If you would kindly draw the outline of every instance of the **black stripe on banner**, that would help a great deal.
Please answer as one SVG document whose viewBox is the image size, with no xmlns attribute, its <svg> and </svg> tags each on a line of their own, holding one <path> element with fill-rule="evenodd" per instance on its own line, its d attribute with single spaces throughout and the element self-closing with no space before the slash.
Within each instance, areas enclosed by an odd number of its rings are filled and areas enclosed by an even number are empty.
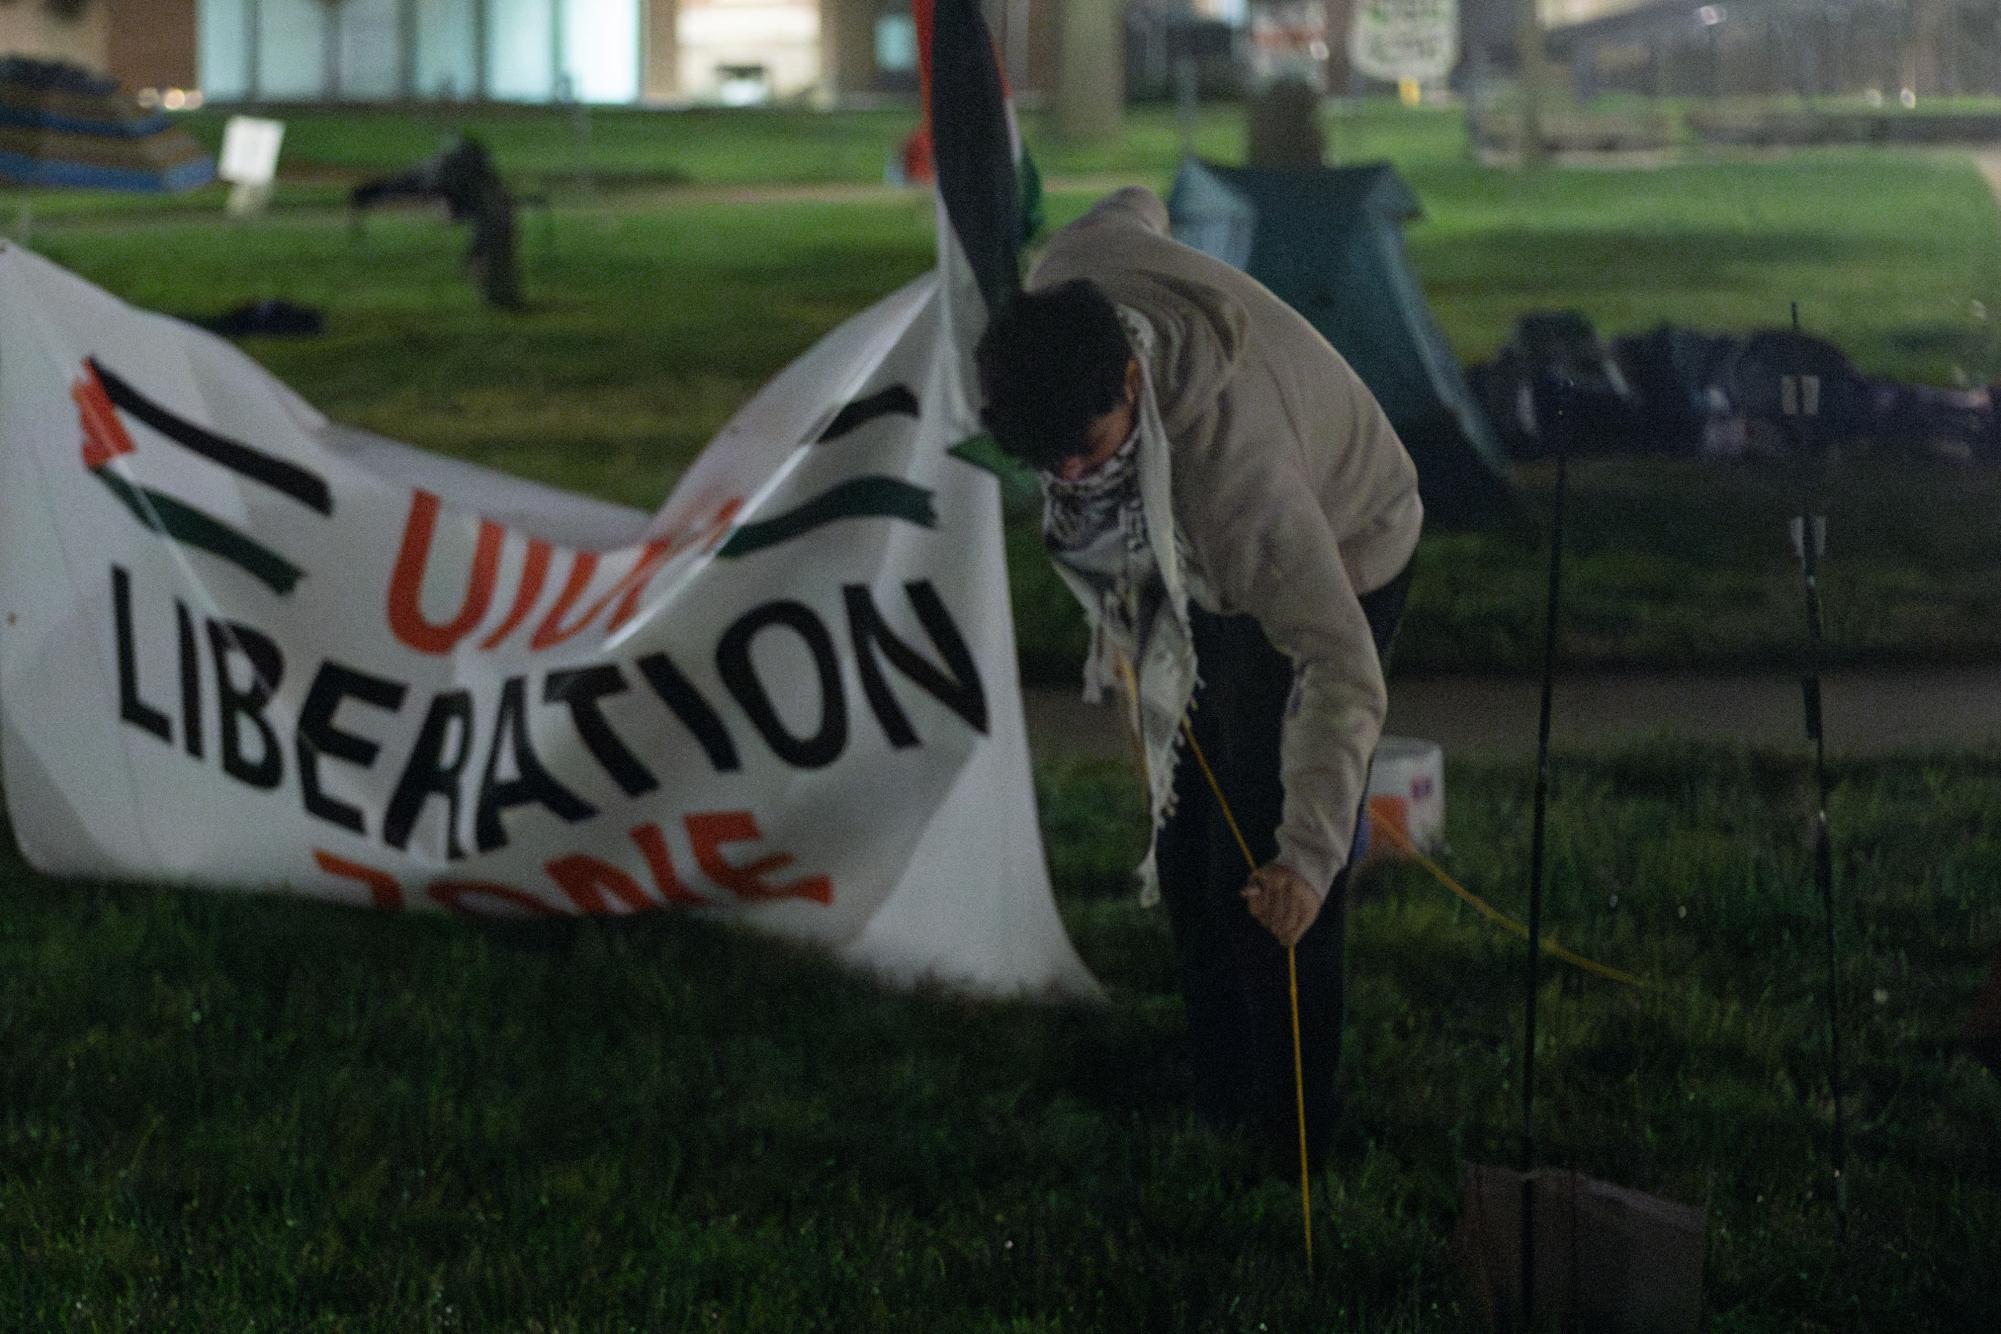
<svg viewBox="0 0 2001 1334">
<path fill-rule="evenodd" d="M 324 515 L 332 515 L 333 506 L 329 486 L 320 476 L 262 451 L 221 436 L 176 415 L 145 397 L 128 383 L 93 358 L 89 360 L 115 406 L 180 445 L 252 481 L 273 489 Z"/>
<path fill-rule="evenodd" d="M 916 419 L 920 414 L 920 406 L 915 396 L 907 386 L 899 384 L 845 405 L 818 438 L 817 443 L 826 443 L 839 439 L 873 420 L 890 415 L 905 415 Z"/>
<path fill-rule="evenodd" d="M 935 529 L 938 521 L 932 492 L 897 478 L 873 474 L 850 478 L 834 486 L 813 499 L 772 518 L 739 526 L 716 554 L 723 559 L 738 559 L 793 540 L 828 524 L 847 519 L 880 518 L 903 520 L 927 529 Z"/>
<path fill-rule="evenodd" d="M 110 468 L 100 468 L 89 474 L 105 485 L 145 528 L 177 542 L 203 550 L 242 569 L 281 596 L 290 595 L 304 574 L 300 567 L 236 529 L 169 495 L 133 485 Z"/>
<path fill-rule="evenodd" d="M 1006 103 L 992 39 L 976 0 L 936 0 L 932 33 L 931 117 L 937 187 L 953 230 L 992 316 L 1020 290 L 1017 248 L 1021 234 L 1020 199 L 1006 117 Z"/>
</svg>

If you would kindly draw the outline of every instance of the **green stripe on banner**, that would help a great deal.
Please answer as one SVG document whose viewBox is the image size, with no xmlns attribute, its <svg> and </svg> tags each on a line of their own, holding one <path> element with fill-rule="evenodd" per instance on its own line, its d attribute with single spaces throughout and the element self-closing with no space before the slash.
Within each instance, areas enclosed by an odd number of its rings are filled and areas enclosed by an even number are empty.
<svg viewBox="0 0 2001 1334">
<path fill-rule="evenodd" d="M 1032 472 L 1020 461 L 1005 453 L 990 433 L 981 433 L 969 437 L 952 446 L 947 452 L 954 458 L 995 475 L 1004 482 L 1012 482 L 1027 478 L 1033 480 Z"/>
<path fill-rule="evenodd" d="M 846 519 L 879 517 L 904 520 L 925 528 L 935 528 L 937 520 L 930 490 L 884 475 L 868 475 L 841 482 L 816 498 L 775 517 L 739 526 L 717 554 L 725 558 L 739 558 L 796 538 L 832 522 Z"/>
<path fill-rule="evenodd" d="M 132 485 L 106 467 L 92 472 L 133 514 L 144 527 L 184 545 L 200 549 L 237 566 L 281 595 L 289 595 L 303 576 L 302 569 L 270 549 L 208 515 L 162 493 Z"/>
</svg>

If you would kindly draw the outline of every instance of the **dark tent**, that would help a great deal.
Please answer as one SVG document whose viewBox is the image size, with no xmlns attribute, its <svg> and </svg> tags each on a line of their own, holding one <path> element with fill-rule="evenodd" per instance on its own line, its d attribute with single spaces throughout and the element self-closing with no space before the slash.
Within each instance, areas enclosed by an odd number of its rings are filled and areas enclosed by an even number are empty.
<svg viewBox="0 0 2001 1334">
<path fill-rule="evenodd" d="M 1420 214 L 1417 198 L 1390 165 L 1286 171 L 1232 168 L 1188 160 L 1178 174 L 1168 203 L 1176 238 L 1250 273 L 1308 319 L 1343 355 L 1379 400 L 1416 462 L 1428 515 L 1446 521 L 1473 522 L 1510 508 L 1509 461 L 1432 316 L 1403 248 L 1402 223 Z"/>
</svg>

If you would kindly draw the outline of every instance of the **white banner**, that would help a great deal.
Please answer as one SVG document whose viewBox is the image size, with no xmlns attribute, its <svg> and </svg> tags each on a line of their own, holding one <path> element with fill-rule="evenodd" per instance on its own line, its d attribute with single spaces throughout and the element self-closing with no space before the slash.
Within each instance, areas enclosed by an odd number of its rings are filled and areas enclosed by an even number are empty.
<svg viewBox="0 0 2001 1334">
<path fill-rule="evenodd" d="M 1362 0 L 1355 9 L 1347 47 L 1352 65 L 1370 78 L 1392 82 L 1410 79 L 1426 82 L 1444 79 L 1459 59 L 1459 17 L 1457 0 Z"/>
<path fill-rule="evenodd" d="M 680 908 L 737 915 L 757 927 L 822 944 L 900 979 L 937 977 L 986 991 L 1095 992 L 1054 911 L 1033 807 L 994 479 L 950 451 L 977 430 L 937 278 L 916 281 L 831 334 L 746 406 L 693 466 L 656 517 L 560 493 L 332 425 L 227 343 L 169 319 L 136 311 L 20 247 L 0 246 L 0 753 L 14 834 L 31 864 L 52 874 L 274 889 L 376 908 L 535 916 Z"/>
</svg>

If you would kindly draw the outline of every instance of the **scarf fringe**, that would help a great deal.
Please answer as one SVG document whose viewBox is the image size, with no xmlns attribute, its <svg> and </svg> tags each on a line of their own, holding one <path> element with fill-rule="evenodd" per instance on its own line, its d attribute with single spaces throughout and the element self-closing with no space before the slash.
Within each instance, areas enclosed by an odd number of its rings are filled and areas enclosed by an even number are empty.
<svg viewBox="0 0 2001 1334">
<path fill-rule="evenodd" d="M 1142 383 L 1135 434 L 1126 465 L 1138 470 L 1138 519 L 1165 592 L 1143 623 L 1111 634 L 1090 583 L 1059 564 L 1058 568 L 1083 605 L 1092 629 L 1091 649 L 1083 671 L 1083 694 L 1086 702 L 1101 703 L 1109 685 L 1128 689 L 1144 762 L 1151 829 L 1156 835 L 1177 810 L 1175 783 L 1184 731 L 1199 680 L 1188 609 L 1189 593 L 1183 557 L 1183 537 L 1173 520 L 1169 442 L 1159 414 L 1152 372 L 1156 338 L 1150 325 L 1134 310 L 1118 308 L 1141 369 Z M 1151 906 L 1161 899 L 1157 859 L 1151 839 L 1147 853 L 1134 872 L 1142 906 Z M 1149 683 L 1158 706 L 1149 707 Z"/>
</svg>

